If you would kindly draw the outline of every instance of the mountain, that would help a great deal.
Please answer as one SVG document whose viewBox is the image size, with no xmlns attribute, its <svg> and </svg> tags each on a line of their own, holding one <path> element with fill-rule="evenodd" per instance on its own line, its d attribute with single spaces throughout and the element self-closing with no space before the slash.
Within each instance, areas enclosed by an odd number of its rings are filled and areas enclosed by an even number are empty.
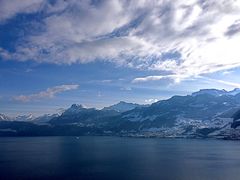
<svg viewBox="0 0 240 180">
<path fill-rule="evenodd" d="M 53 118 L 59 116 L 58 114 L 47 114 L 40 116 L 36 117 L 31 114 L 27 115 L 21 115 L 14 117 L 9 117 L 3 114 L 0 114 L 0 121 L 10 121 L 27 122 L 31 122 L 39 124 L 45 123 L 49 123 L 47 122 L 49 121 Z"/>
<path fill-rule="evenodd" d="M 240 88 L 235 88 L 234 90 L 230 91 L 229 90 L 227 94 L 229 95 L 233 95 L 234 96 L 238 94 L 240 94 Z"/>
<path fill-rule="evenodd" d="M 67 124 L 76 124 L 84 126 L 96 126 L 100 125 L 106 121 L 110 117 L 111 117 L 115 116 L 119 114 L 117 111 L 109 110 L 108 111 L 104 110 L 98 110 L 94 108 L 85 108 L 81 105 L 73 104 L 71 107 L 64 111 L 61 115 L 50 120 L 49 123 L 54 125 Z"/>
<path fill-rule="evenodd" d="M 11 118 L 3 114 L 0 114 L 0 121 L 7 121 L 11 119 Z"/>
<path fill-rule="evenodd" d="M 236 128 L 240 126 L 240 108 L 237 112 L 236 111 L 232 117 L 233 119 L 232 128 Z"/>
<path fill-rule="evenodd" d="M 50 120 L 59 116 L 59 114 L 47 114 L 40 116 L 35 118 L 35 119 L 32 120 L 33 123 L 38 124 L 45 124 L 49 122 Z"/>
<path fill-rule="evenodd" d="M 87 109 L 85 108 L 81 105 L 77 104 L 72 104 L 70 108 L 69 108 L 63 112 L 65 115 L 68 114 L 75 114 L 83 111 Z"/>
<path fill-rule="evenodd" d="M 22 135 L 26 134 L 41 135 L 110 135 L 150 137 L 148 136 L 161 137 L 173 137 L 196 138 L 209 138 L 232 139 L 240 139 L 240 108 L 240 96 L 239 89 L 235 89 L 231 91 L 212 89 L 203 89 L 190 95 L 182 96 L 174 96 L 166 100 L 162 100 L 147 106 L 143 106 L 135 104 L 123 102 L 104 108 L 100 110 L 93 108 L 86 108 L 81 105 L 74 104 L 63 112 L 61 115 L 44 115 L 29 122 L 30 117 L 24 119 L 28 122 L 11 122 L 3 120 L 0 124 L 0 135 Z M 31 128 L 35 129 L 34 132 Z"/>
<path fill-rule="evenodd" d="M 233 139 L 240 138 L 240 132 L 232 128 L 232 124 L 234 124 L 232 117 L 240 107 L 240 102 L 239 93 L 223 93 L 225 91 L 219 90 L 202 90 L 201 93 L 193 93 L 192 95 L 184 96 L 174 96 L 169 99 L 157 102 L 148 107 L 138 109 L 134 109 L 123 113 L 115 120 L 115 124 L 109 129 L 112 131 L 129 134 L 129 133 L 136 134 L 143 136 L 177 137 L 207 137 L 228 138 Z"/>
<path fill-rule="evenodd" d="M 3 114 L 0 114 L 0 120 L 5 121 L 32 121 L 34 119 L 36 118 L 31 114 L 27 115 L 21 115 L 14 117 L 9 117 Z"/>
<path fill-rule="evenodd" d="M 28 121 L 26 122 L 31 121 L 32 121 L 36 118 L 31 114 L 27 115 L 23 115 L 15 116 L 17 117 L 10 119 L 13 121 Z"/>
<path fill-rule="evenodd" d="M 233 108 L 240 106 L 240 101 L 233 96 L 217 96 L 206 93 L 207 94 L 203 94 L 188 96 L 174 96 L 170 99 L 157 102 L 148 107 L 140 109 L 136 109 L 123 113 L 123 118 L 129 121 L 135 122 L 138 121 L 148 121 L 155 122 L 157 121 L 162 122 L 158 125 L 170 126 L 173 125 L 175 120 L 180 116 L 187 118 L 206 120 L 212 119 L 215 116 L 220 116 L 220 114 Z"/>
<path fill-rule="evenodd" d="M 135 109 L 136 108 L 144 107 L 147 105 L 141 105 L 133 103 L 129 103 L 122 101 L 119 102 L 119 103 L 112 105 L 108 107 L 104 107 L 102 110 L 106 111 L 109 110 L 113 110 L 119 112 L 124 112 Z"/>
<path fill-rule="evenodd" d="M 199 91 L 192 93 L 192 96 L 195 96 L 203 94 L 207 94 L 215 96 L 231 95 L 234 96 L 238 94 L 240 94 L 240 88 L 236 88 L 230 91 L 227 91 L 223 89 L 224 90 L 212 89 L 202 89 Z"/>
<path fill-rule="evenodd" d="M 227 95 L 225 94 L 228 93 L 227 91 L 223 89 L 224 90 L 210 89 L 202 89 L 196 92 L 192 93 L 192 96 L 203 95 L 203 94 L 207 94 L 215 96 Z"/>
<path fill-rule="evenodd" d="M 129 106 L 129 103 L 121 102 L 101 110 L 97 110 L 93 108 L 88 109 L 84 108 L 80 105 L 73 105 L 60 116 L 52 119 L 50 123 L 54 125 L 67 125 L 74 124 L 83 127 L 91 127 L 102 128 L 102 130 L 109 133 L 125 135 L 134 134 L 134 135 L 139 134 L 143 135 L 150 134 L 156 136 L 185 136 L 189 137 L 202 136 L 216 136 L 218 135 L 225 136 L 223 132 L 228 132 L 232 131 L 231 125 L 233 121 L 232 115 L 240 108 L 240 99 L 238 93 L 232 93 L 237 91 L 236 90 L 228 92 L 224 90 L 201 90 L 191 95 L 183 96 L 174 96 L 169 99 L 156 102 L 149 106 L 144 107 L 140 106 L 135 107 L 133 103 Z M 124 110 L 118 107 L 127 107 L 131 107 L 131 110 Z"/>
</svg>

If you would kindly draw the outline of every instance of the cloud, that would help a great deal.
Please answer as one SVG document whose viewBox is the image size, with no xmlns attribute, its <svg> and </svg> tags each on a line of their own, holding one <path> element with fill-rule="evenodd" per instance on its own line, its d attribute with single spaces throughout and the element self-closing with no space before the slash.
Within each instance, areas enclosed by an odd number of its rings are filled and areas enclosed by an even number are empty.
<svg viewBox="0 0 240 180">
<path fill-rule="evenodd" d="M 23 3 L 17 2 L 10 14 L 5 16 L 2 21 L 8 19 L 12 18 L 19 13 L 36 13 L 41 11 L 42 19 L 34 24 L 40 27 L 40 31 L 35 32 L 37 28 L 29 29 L 29 35 L 18 41 L 15 46 L 15 51 L 10 52 L 6 49 L 0 48 L 0 56 L 5 59 L 13 59 L 21 61 L 33 60 L 39 62 L 61 64 L 86 63 L 94 61 L 108 61 L 117 65 L 140 69 L 154 71 L 158 71 L 158 76 L 134 79 L 134 82 L 163 79 L 170 79 L 175 82 L 179 82 L 185 79 L 220 71 L 225 71 L 233 68 L 240 67 L 240 59 L 239 48 L 240 37 L 239 33 L 240 7 L 240 1 L 230 0 L 189 0 L 185 1 L 179 0 L 174 1 L 168 0 L 139 0 L 93 1 L 60 0 L 52 3 L 44 0 L 44 7 L 40 2 L 36 4 L 26 0 L 23 8 L 17 7 L 17 4 Z M 0 1 L 7 4 L 7 0 Z M 1 13 L 3 8 L 0 6 Z"/>
<path fill-rule="evenodd" d="M 109 79 L 105 79 L 105 80 L 100 81 L 103 83 L 111 83 L 113 81 Z"/>
<path fill-rule="evenodd" d="M 120 90 L 125 91 L 131 91 L 133 89 L 130 87 L 121 87 Z"/>
<path fill-rule="evenodd" d="M 153 76 L 139 77 L 132 80 L 132 83 L 138 83 L 152 81 L 156 81 L 165 79 L 175 81 L 173 82 L 178 83 L 184 79 L 185 79 L 189 76 L 181 75 L 171 74 L 169 75 L 163 75 Z"/>
<path fill-rule="evenodd" d="M 24 71 L 27 73 L 31 73 L 29 72 L 35 71 L 31 68 L 28 68 Z"/>
<path fill-rule="evenodd" d="M 102 92 L 98 91 L 97 96 L 98 97 L 102 97 L 102 95 L 103 97 Z"/>
<path fill-rule="evenodd" d="M 151 99 L 147 99 L 146 98 L 145 103 L 150 104 L 154 103 L 158 101 L 158 99 L 154 99 L 150 98 Z"/>
<path fill-rule="evenodd" d="M 233 73 L 235 72 L 231 70 L 229 71 L 224 71 L 223 70 L 222 75 L 228 75 Z"/>
<path fill-rule="evenodd" d="M 240 88 L 240 83 L 233 82 L 222 80 L 205 77 L 201 77 L 201 75 L 199 78 L 203 79 L 210 82 L 210 83 L 214 82 L 229 86 L 237 88 Z"/>
<path fill-rule="evenodd" d="M 57 86 L 50 88 L 47 89 L 47 90 L 39 92 L 39 93 L 27 95 L 22 95 L 14 97 L 14 100 L 19 101 L 25 102 L 37 100 L 42 99 L 48 98 L 52 98 L 56 96 L 55 95 L 66 91 L 78 89 L 79 85 L 59 85 L 61 86 Z"/>
<path fill-rule="evenodd" d="M 225 35 L 229 36 L 229 37 L 233 36 L 238 33 L 240 32 L 240 19 L 235 22 L 233 23 L 235 24 L 230 25 L 225 33 Z"/>
<path fill-rule="evenodd" d="M 1 1 L 0 2 L 0 23 L 4 23 L 5 21 L 10 19 L 17 15 L 17 14 L 24 13 L 33 13 L 39 11 L 40 11 L 44 4 L 44 0 L 21 0 L 23 1 L 15 0 L 3 0 Z"/>
<path fill-rule="evenodd" d="M 211 83 L 213 82 L 229 86 L 237 88 L 240 88 L 240 83 L 237 83 L 223 80 L 215 79 L 198 75 L 198 76 L 191 77 L 191 78 L 187 76 L 170 75 L 167 75 L 163 76 L 148 76 L 144 77 L 136 78 L 131 82 L 134 83 L 142 83 L 152 81 L 157 81 L 165 79 L 170 81 L 174 83 L 179 83 L 183 80 L 189 80 L 202 79 L 207 81 Z M 225 71 L 221 74 L 226 75 L 233 72 L 231 71 Z"/>
</svg>

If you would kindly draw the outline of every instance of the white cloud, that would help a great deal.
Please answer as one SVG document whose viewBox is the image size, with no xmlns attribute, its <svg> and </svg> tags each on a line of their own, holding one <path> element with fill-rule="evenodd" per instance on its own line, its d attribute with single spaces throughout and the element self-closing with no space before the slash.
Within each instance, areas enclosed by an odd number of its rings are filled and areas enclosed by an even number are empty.
<svg viewBox="0 0 240 180">
<path fill-rule="evenodd" d="M 168 76 L 164 76 L 158 75 L 160 76 L 150 76 L 135 78 L 132 82 L 134 83 L 145 82 L 159 80 L 166 78 L 168 78 Z"/>
<path fill-rule="evenodd" d="M 234 73 L 234 71 L 230 70 L 226 70 L 228 71 L 224 71 L 223 70 L 222 75 L 228 75 Z"/>
<path fill-rule="evenodd" d="M 182 75 L 170 74 L 172 75 L 163 75 L 153 76 L 149 76 L 136 78 L 131 82 L 134 83 L 146 82 L 151 81 L 156 81 L 164 79 L 171 80 L 175 82 L 175 83 L 179 83 L 182 80 L 188 78 L 188 76 Z"/>
<path fill-rule="evenodd" d="M 16 0 L 1 0 L 0 3 L 0 23 L 4 23 L 7 20 L 12 18 L 18 14 L 23 13 L 31 13 L 39 11 L 43 7 L 45 0 L 20 0 L 22 1 Z"/>
<path fill-rule="evenodd" d="M 222 80 L 205 77 L 201 77 L 201 75 L 199 78 L 203 79 L 211 83 L 213 82 L 225 85 L 236 88 L 240 88 L 240 83 L 233 82 Z"/>
<path fill-rule="evenodd" d="M 158 101 L 158 99 L 149 98 L 151 99 L 146 99 L 144 102 L 148 104 L 150 104 L 154 103 Z"/>
<path fill-rule="evenodd" d="M 18 13 L 38 12 L 41 8 L 45 15 L 39 25 L 43 31 L 31 34 L 16 44 L 16 51 L 11 53 L 4 49 L 0 48 L 0 56 L 6 59 L 16 59 L 20 61 L 32 60 L 43 62 L 61 64 L 86 63 L 98 60 L 105 61 L 109 61 L 119 65 L 135 68 L 159 71 L 160 76 L 154 76 L 142 78 L 137 78 L 132 82 L 141 82 L 150 80 L 171 79 L 175 82 L 180 82 L 181 80 L 219 71 L 225 71 L 236 67 L 240 67 L 240 56 L 238 48 L 240 44 L 240 1 L 230 0 L 189 0 L 185 1 L 179 0 L 174 1 L 168 0 L 134 0 L 98 1 L 94 4 L 91 0 L 83 1 L 70 0 L 68 1 L 59 0 L 54 5 L 46 2 L 44 8 L 38 4 L 31 5 L 30 1 L 25 1 L 27 7 L 29 2 L 31 8 L 19 8 L 15 7 L 10 14 L 5 16 L 4 20 L 14 17 Z M 4 4 L 9 1 L 3 0 Z M 0 11 L 5 8 L 0 7 Z"/>
<path fill-rule="evenodd" d="M 48 98 L 52 98 L 56 96 L 55 95 L 65 91 L 74 90 L 78 88 L 80 86 L 78 85 L 59 85 L 61 86 L 57 86 L 50 88 L 47 89 L 47 90 L 39 92 L 39 93 L 27 95 L 22 95 L 14 97 L 14 100 L 25 102 L 37 100 L 42 99 Z"/>
<path fill-rule="evenodd" d="M 111 83 L 113 81 L 109 79 L 105 79 L 105 80 L 100 81 L 103 83 Z"/>
</svg>

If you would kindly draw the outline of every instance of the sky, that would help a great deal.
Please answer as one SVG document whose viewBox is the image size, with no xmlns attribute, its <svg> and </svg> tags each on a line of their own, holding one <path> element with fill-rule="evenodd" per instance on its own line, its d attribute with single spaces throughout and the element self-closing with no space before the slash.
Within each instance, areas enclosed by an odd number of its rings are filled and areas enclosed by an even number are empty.
<svg viewBox="0 0 240 180">
<path fill-rule="evenodd" d="M 31 113 L 35 115 L 57 112 L 75 103 L 90 107 L 101 108 L 122 101 L 144 104 L 148 104 L 177 95 L 187 95 L 200 89 L 213 88 L 229 90 L 240 87 L 240 0 L 113 0 L 0 0 L 0 113 L 12 116 Z"/>
</svg>

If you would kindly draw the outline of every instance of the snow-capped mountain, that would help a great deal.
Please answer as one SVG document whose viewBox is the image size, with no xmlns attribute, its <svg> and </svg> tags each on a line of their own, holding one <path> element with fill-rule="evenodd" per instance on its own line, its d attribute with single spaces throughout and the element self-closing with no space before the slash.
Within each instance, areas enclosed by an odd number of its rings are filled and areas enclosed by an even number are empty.
<svg viewBox="0 0 240 180">
<path fill-rule="evenodd" d="M 104 107 L 103 110 L 113 110 L 119 112 L 124 112 L 135 109 L 136 108 L 140 107 L 144 107 L 144 105 L 140 105 L 135 103 L 129 103 L 122 101 L 119 102 L 119 103 L 112 105 L 108 107 Z"/>
<path fill-rule="evenodd" d="M 186 118 L 206 120 L 212 119 L 213 117 L 233 108 L 240 106 L 240 100 L 236 99 L 235 96 L 224 95 L 220 96 L 211 95 L 207 93 L 203 94 L 201 94 L 190 96 L 174 96 L 167 100 L 157 102 L 148 107 L 140 109 L 135 109 L 122 114 L 123 119 L 134 122 L 138 121 L 142 122 L 145 121 L 149 121 L 148 126 L 151 124 L 155 126 L 158 124 L 160 126 L 166 126 L 173 125 L 177 117 L 177 116 L 181 115 Z"/>
<path fill-rule="evenodd" d="M 11 119 L 11 118 L 3 114 L 0 114 L 0 121 L 7 121 Z"/>
<path fill-rule="evenodd" d="M 229 95 L 233 95 L 234 96 L 238 94 L 240 94 L 240 88 L 235 88 L 234 90 L 230 91 L 229 90 L 227 94 Z"/>
<path fill-rule="evenodd" d="M 240 88 L 236 88 L 230 91 L 227 91 L 223 89 L 222 90 L 214 89 L 202 89 L 199 91 L 192 93 L 192 96 L 195 96 L 203 94 L 207 94 L 215 96 L 230 95 L 234 96 L 238 94 L 240 94 Z"/>
<path fill-rule="evenodd" d="M 40 116 L 36 117 L 31 114 L 27 115 L 21 115 L 14 117 L 9 117 L 3 114 L 0 114 L 0 121 L 8 121 L 25 122 L 42 123 L 46 123 L 52 119 L 53 118 L 59 116 L 59 114 L 47 114 Z"/>
<path fill-rule="evenodd" d="M 26 115 L 21 115 L 14 117 L 10 117 L 3 114 L 0 114 L 0 120 L 5 121 L 31 121 L 35 119 L 35 118 L 32 114 Z"/>
<path fill-rule="evenodd" d="M 49 122 L 50 120 L 59 116 L 59 114 L 46 114 L 35 118 L 34 120 L 33 118 L 33 122 L 37 124 L 44 124 Z"/>
<path fill-rule="evenodd" d="M 60 116 L 53 118 L 49 121 L 51 125 L 52 124 L 58 125 L 63 124 L 77 124 L 94 125 L 101 124 L 102 122 L 102 120 L 109 119 L 107 118 L 115 116 L 119 114 L 117 111 L 112 111 L 98 110 L 94 108 L 85 108 L 81 105 L 73 104 L 70 108 L 66 109 Z"/>
<path fill-rule="evenodd" d="M 91 134 L 91 132 L 95 134 L 108 135 L 140 136 L 173 137 L 194 137 L 234 139 L 240 139 L 240 98 L 239 89 L 235 89 L 230 91 L 211 89 L 201 90 L 190 95 L 184 96 L 174 96 L 166 100 L 159 101 L 149 106 L 142 106 L 130 103 L 121 102 L 117 104 L 99 110 L 92 108 L 85 108 L 81 105 L 74 104 L 63 112 L 61 115 L 46 115 L 33 119 L 33 116 L 29 116 L 18 118 L 27 122 L 34 122 L 36 129 L 41 127 L 40 132 L 33 132 L 37 134 L 55 134 L 59 135 L 66 134 L 70 135 L 87 134 Z M 3 127 L 10 129 L 22 126 L 22 124 L 14 124 L 14 126 L 5 123 Z M 27 127 L 30 134 L 32 133 L 31 128 L 33 126 L 25 123 L 23 127 Z M 42 128 L 41 124 L 46 124 Z M 2 115 L 2 119 L 6 118 Z"/>
<path fill-rule="evenodd" d="M 23 115 L 15 116 L 17 117 L 10 119 L 13 121 L 28 121 L 26 122 L 31 121 L 33 121 L 36 117 L 31 114 L 27 115 Z"/>
<path fill-rule="evenodd" d="M 86 108 L 83 107 L 83 105 L 77 104 L 72 104 L 70 108 L 66 109 L 63 113 L 64 114 L 74 114 L 84 111 Z"/>
<path fill-rule="evenodd" d="M 121 132 L 130 133 L 128 132 L 143 133 L 150 132 L 154 129 L 155 133 L 159 133 L 166 136 L 170 135 L 174 136 L 182 134 L 187 134 L 192 136 L 200 133 L 205 135 L 216 130 L 223 129 L 227 127 L 231 129 L 231 124 L 233 121 L 232 116 L 240 107 L 240 98 L 238 98 L 237 88 L 230 93 L 224 90 L 217 90 L 213 89 L 211 90 L 202 90 L 191 95 L 183 96 L 174 96 L 169 99 L 156 102 L 149 106 L 145 107 L 139 106 L 135 107 L 135 104 L 121 102 L 112 106 L 104 108 L 101 110 L 83 108 L 81 105 L 73 105 L 60 116 L 52 119 L 49 123 L 54 124 L 76 124 L 88 127 L 103 127 L 107 132 L 123 133 Z M 127 106 L 130 110 L 125 109 Z"/>
<path fill-rule="evenodd" d="M 229 92 L 227 92 L 227 91 L 223 89 L 224 90 L 210 89 L 200 89 L 199 91 L 192 93 L 192 96 L 202 95 L 203 94 L 207 94 L 215 96 L 219 96 L 224 95 Z"/>
</svg>

